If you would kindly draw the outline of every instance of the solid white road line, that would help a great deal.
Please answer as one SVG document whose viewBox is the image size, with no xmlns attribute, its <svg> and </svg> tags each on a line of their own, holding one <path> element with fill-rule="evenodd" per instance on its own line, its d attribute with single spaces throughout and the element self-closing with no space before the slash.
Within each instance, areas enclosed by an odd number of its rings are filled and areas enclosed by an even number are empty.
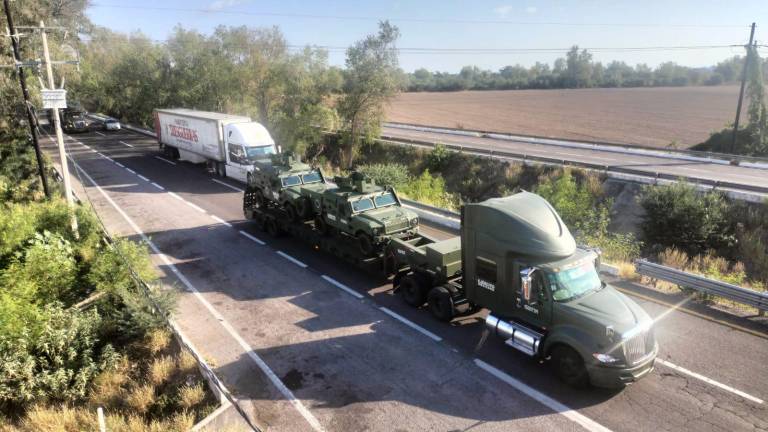
<svg viewBox="0 0 768 432">
<path fill-rule="evenodd" d="M 169 195 L 178 200 L 185 202 L 185 200 L 177 194 L 174 192 L 168 192 Z"/>
<path fill-rule="evenodd" d="M 281 251 L 276 251 L 276 253 L 286 259 L 303 268 L 307 268 L 309 266 L 308 265 L 297 259 Z"/>
<path fill-rule="evenodd" d="M 388 315 L 410 327 L 418 331 L 436 342 L 440 342 L 442 339 L 441 337 L 433 333 L 418 325 L 404 317 L 385 307 L 380 307 L 378 308 Z"/>
<path fill-rule="evenodd" d="M 260 245 L 264 245 L 267 244 L 263 241 L 248 233 L 244 231 L 240 230 L 239 233 L 245 237 L 259 244 Z"/>
<path fill-rule="evenodd" d="M 96 131 L 95 132 L 95 133 L 101 136 L 104 136 L 105 138 L 106 135 L 100 132 Z"/>
<path fill-rule="evenodd" d="M 138 177 L 143 180 L 149 182 L 150 180 L 146 177 L 142 175 L 138 174 L 137 175 Z"/>
<path fill-rule="evenodd" d="M 200 212 L 205 214 L 206 212 L 205 210 L 198 206 L 186 200 L 182 199 L 186 204 Z"/>
<path fill-rule="evenodd" d="M 115 164 L 119 166 L 120 167 L 125 168 L 125 166 L 119 162 L 115 161 Z"/>
<path fill-rule="evenodd" d="M 125 168 L 127 171 L 133 174 L 135 174 L 137 173 L 133 170 L 129 168 Z"/>
<path fill-rule="evenodd" d="M 123 141 L 120 141 L 118 142 L 126 146 L 133 148 L 134 146 Z"/>
<path fill-rule="evenodd" d="M 211 179 L 212 181 L 217 183 L 234 190 L 241 192 L 245 191 L 244 190 L 240 188 L 233 186 L 225 182 L 215 179 Z"/>
<path fill-rule="evenodd" d="M 226 226 L 231 227 L 232 227 L 232 224 L 219 217 L 215 215 L 211 215 L 212 218 L 218 222 Z"/>
<path fill-rule="evenodd" d="M 166 255 L 162 253 L 159 249 L 95 181 L 70 157 L 76 168 L 82 172 L 91 183 L 118 212 L 134 230 L 149 246 L 171 270 L 187 288 L 222 325 L 225 329 L 238 343 L 247 354 L 257 365 L 281 393 L 305 419 L 315 431 L 321 432 L 325 430 L 317 419 L 293 394 L 254 350 L 237 332 L 234 328 L 204 297 L 176 267 Z"/>
<path fill-rule="evenodd" d="M 482 369 L 521 392 L 551 409 L 555 412 L 562 415 L 592 432 L 611 432 L 611 430 L 544 394 L 485 362 L 479 359 L 474 359 L 475 364 Z"/>
<path fill-rule="evenodd" d="M 361 299 L 365 297 L 354 290 L 332 278 L 326 275 L 322 275 L 321 277 L 333 285 L 346 292 L 356 298 Z"/>
<path fill-rule="evenodd" d="M 159 156 L 153 156 L 157 159 L 172 165 L 176 165 L 176 163 L 167 159 L 163 158 Z"/>
<path fill-rule="evenodd" d="M 161 190 L 165 190 L 165 188 L 158 184 L 154 182 L 151 182 L 152 185 Z"/>
<path fill-rule="evenodd" d="M 672 369 L 700 380 L 714 386 L 742 397 L 758 404 L 762 404 L 765 402 L 761 399 L 756 397 L 704 376 L 674 364 L 662 359 L 657 358 L 655 363 L 661 364 Z"/>
</svg>

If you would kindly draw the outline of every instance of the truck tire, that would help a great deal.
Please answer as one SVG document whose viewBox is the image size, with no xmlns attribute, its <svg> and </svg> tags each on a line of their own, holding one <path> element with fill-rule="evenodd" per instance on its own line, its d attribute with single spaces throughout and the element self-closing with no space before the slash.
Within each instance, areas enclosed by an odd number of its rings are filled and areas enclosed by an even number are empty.
<svg viewBox="0 0 768 432">
<path fill-rule="evenodd" d="M 558 345 L 552 350 L 551 357 L 552 365 L 557 376 L 564 382 L 570 386 L 577 388 L 581 388 L 586 387 L 589 381 L 588 373 L 585 367 L 582 357 L 571 347 L 564 345 Z"/>
<path fill-rule="evenodd" d="M 310 219 L 312 216 L 312 204 L 308 198 L 301 198 L 296 202 L 298 215 L 304 220 Z"/>
<path fill-rule="evenodd" d="M 424 278 L 412 273 L 402 277 L 399 282 L 399 287 L 400 293 L 404 301 L 411 306 L 416 307 L 421 307 L 426 302 L 428 288 L 425 278 Z"/>
<path fill-rule="evenodd" d="M 226 166 L 224 163 L 220 162 L 216 162 L 216 174 L 220 177 L 222 178 L 226 178 Z"/>
<path fill-rule="evenodd" d="M 301 222 L 301 218 L 300 218 L 294 205 L 291 203 L 286 202 L 283 206 L 290 220 L 296 222 Z"/>
<path fill-rule="evenodd" d="M 264 226 L 266 232 L 273 237 L 279 237 L 280 235 L 280 230 L 278 226 L 276 221 L 272 218 L 270 218 L 265 221 Z"/>
<path fill-rule="evenodd" d="M 253 193 L 253 203 L 254 207 L 261 209 L 265 208 L 265 204 L 266 202 L 263 193 L 260 189 L 255 189 Z"/>
<path fill-rule="evenodd" d="M 356 237 L 358 242 L 358 246 L 360 251 L 365 257 L 369 257 L 373 255 L 376 251 L 375 244 L 374 246 L 373 239 L 368 234 L 360 232 Z"/>
<path fill-rule="evenodd" d="M 318 215 L 314 220 L 315 228 L 324 236 L 330 236 L 332 233 L 332 229 L 327 223 L 322 215 Z"/>
<path fill-rule="evenodd" d="M 438 286 L 431 289 L 428 295 L 428 303 L 430 311 L 434 317 L 441 321 L 449 322 L 456 316 L 456 310 L 451 293 L 449 291 L 445 286 Z"/>
</svg>

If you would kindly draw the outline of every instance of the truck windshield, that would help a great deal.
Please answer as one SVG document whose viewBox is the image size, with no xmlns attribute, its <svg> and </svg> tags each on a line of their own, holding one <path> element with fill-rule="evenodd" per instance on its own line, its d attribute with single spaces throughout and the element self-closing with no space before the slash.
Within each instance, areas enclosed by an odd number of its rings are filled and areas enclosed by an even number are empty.
<svg viewBox="0 0 768 432">
<path fill-rule="evenodd" d="M 385 194 L 374 197 L 375 204 L 377 208 L 392 205 L 397 203 L 394 195 L 390 192 L 385 193 Z"/>
<path fill-rule="evenodd" d="M 297 175 L 293 175 L 295 176 L 291 176 L 285 177 L 281 179 L 283 187 L 287 187 L 299 185 L 301 184 L 301 178 Z"/>
<path fill-rule="evenodd" d="M 313 171 L 313 172 L 306 174 L 302 175 L 302 179 L 304 184 L 316 183 L 322 181 L 322 178 L 319 172 L 320 171 Z"/>
<path fill-rule="evenodd" d="M 601 288 L 601 282 L 592 261 L 588 262 L 573 268 L 547 274 L 553 290 L 552 294 L 552 298 L 556 301 L 564 302 L 584 295 L 589 292 Z"/>
<path fill-rule="evenodd" d="M 354 212 L 359 212 L 368 210 L 374 208 L 374 205 L 372 201 L 368 198 L 364 198 L 353 202 L 351 204 L 353 211 Z"/>
<path fill-rule="evenodd" d="M 274 154 L 274 147 L 270 145 L 269 146 L 249 147 L 245 147 L 246 154 L 249 161 L 253 162 L 267 158 L 269 154 Z"/>
</svg>

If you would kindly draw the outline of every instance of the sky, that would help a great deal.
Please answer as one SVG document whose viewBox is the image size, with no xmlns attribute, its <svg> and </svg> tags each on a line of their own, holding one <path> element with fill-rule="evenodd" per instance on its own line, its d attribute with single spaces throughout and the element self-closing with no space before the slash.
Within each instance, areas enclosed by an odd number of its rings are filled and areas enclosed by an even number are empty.
<svg viewBox="0 0 768 432">
<path fill-rule="evenodd" d="M 343 67 L 345 57 L 343 48 L 376 31 L 378 20 L 388 19 L 400 29 L 400 65 L 407 72 L 422 68 L 457 73 L 465 64 L 493 70 L 515 64 L 529 66 L 538 61 L 551 63 L 573 44 L 586 48 L 609 48 L 605 50 L 593 50 L 593 59 L 606 63 L 615 59 L 632 65 L 643 63 L 653 67 L 667 60 L 688 66 L 710 66 L 728 57 L 745 52 L 742 47 L 661 49 L 655 47 L 689 47 L 743 45 L 748 41 L 750 24 L 757 21 L 756 40 L 768 42 L 768 0 L 721 1 L 705 0 L 581 0 L 542 1 L 538 0 L 462 1 L 440 0 L 365 0 L 305 1 L 283 0 L 167 0 L 162 2 L 143 0 L 122 1 L 110 0 L 93 0 L 86 13 L 94 23 L 121 32 L 140 31 L 155 40 L 166 39 L 176 24 L 208 34 L 218 25 L 260 27 L 278 26 L 291 46 L 311 45 L 337 47 L 329 50 L 329 63 Z M 551 51 L 509 51 L 513 49 L 555 49 Z M 654 47 L 650 50 L 625 49 Z M 765 57 L 768 49 L 761 49 Z"/>
</svg>

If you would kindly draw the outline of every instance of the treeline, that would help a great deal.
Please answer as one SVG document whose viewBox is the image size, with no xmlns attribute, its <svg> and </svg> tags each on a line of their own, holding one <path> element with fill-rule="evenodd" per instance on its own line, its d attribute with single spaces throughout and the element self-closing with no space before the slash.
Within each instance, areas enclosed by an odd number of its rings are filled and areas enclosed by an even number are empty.
<svg viewBox="0 0 768 432">
<path fill-rule="evenodd" d="M 740 56 L 735 56 L 725 60 L 712 67 L 688 67 L 679 65 L 673 62 L 665 62 L 654 68 L 644 64 L 632 66 L 620 61 L 613 61 L 607 64 L 593 61 L 591 53 L 574 45 L 564 58 L 559 58 L 551 65 L 539 62 L 528 68 L 520 65 L 506 66 L 497 71 L 483 70 L 475 66 L 464 66 L 459 73 L 433 72 L 423 68 L 407 74 L 407 91 L 416 92 L 427 91 L 493 90 L 526 89 L 643 87 L 703 85 L 716 85 L 735 82 L 740 79 L 744 58 Z"/>
</svg>

